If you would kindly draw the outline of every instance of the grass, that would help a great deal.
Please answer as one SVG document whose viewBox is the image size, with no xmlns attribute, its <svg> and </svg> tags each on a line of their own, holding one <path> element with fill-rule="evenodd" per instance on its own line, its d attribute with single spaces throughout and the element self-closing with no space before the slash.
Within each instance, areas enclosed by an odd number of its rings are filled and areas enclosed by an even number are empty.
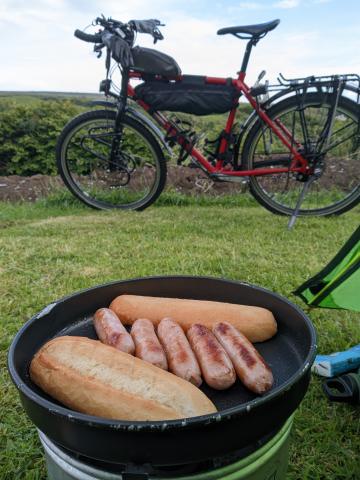
<svg viewBox="0 0 360 480">
<path fill-rule="evenodd" d="M 0 103 L 3 101 L 9 101 L 13 102 L 17 104 L 36 104 L 43 100 L 70 100 L 72 99 L 77 102 L 80 101 L 85 101 L 96 100 L 104 96 L 96 93 L 58 92 L 42 92 L 6 91 L 0 91 Z"/>
<path fill-rule="evenodd" d="M 339 217 L 299 219 L 293 231 L 286 230 L 287 219 L 270 214 L 247 196 L 197 200 L 165 192 L 154 206 L 141 213 L 131 212 L 98 212 L 82 206 L 66 194 L 33 204 L 0 204 L 0 339 L 1 359 L 0 412 L 0 479 L 5 480 L 20 479 L 45 480 L 45 468 L 43 456 L 35 429 L 24 413 L 16 391 L 7 373 L 6 354 L 14 335 L 28 318 L 52 301 L 77 290 L 118 279 L 155 275 L 184 274 L 224 277 L 261 285 L 288 297 L 307 312 L 318 330 L 319 352 L 326 353 L 348 348 L 360 341 L 359 314 L 340 310 L 310 309 L 291 293 L 298 285 L 321 269 L 335 254 L 358 224 L 359 208 Z M 359 454 L 360 448 L 360 426 L 358 412 L 354 407 L 328 402 L 322 392 L 320 378 L 313 376 L 309 390 L 296 415 L 290 450 L 289 479 L 332 480 L 360 478 Z"/>
</svg>

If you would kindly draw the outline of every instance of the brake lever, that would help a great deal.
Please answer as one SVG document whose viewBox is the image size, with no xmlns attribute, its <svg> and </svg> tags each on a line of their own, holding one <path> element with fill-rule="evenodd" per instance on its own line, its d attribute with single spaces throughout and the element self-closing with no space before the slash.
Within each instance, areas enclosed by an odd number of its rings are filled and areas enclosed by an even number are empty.
<svg viewBox="0 0 360 480">
<path fill-rule="evenodd" d="M 158 40 L 163 40 L 164 38 L 162 34 L 159 29 L 155 28 L 157 29 L 154 29 L 153 34 L 154 42 L 152 43 L 156 44 Z M 160 26 L 162 25 L 160 24 L 159 24 Z"/>
<path fill-rule="evenodd" d="M 93 51 L 97 54 L 97 58 L 101 58 L 103 51 L 102 53 L 102 49 L 106 46 L 102 43 L 100 44 L 94 45 Z"/>
<path fill-rule="evenodd" d="M 94 21 L 94 26 L 99 25 L 103 25 L 104 22 L 106 22 L 106 18 L 105 18 L 104 14 L 101 14 L 101 17 L 97 17 Z"/>
</svg>

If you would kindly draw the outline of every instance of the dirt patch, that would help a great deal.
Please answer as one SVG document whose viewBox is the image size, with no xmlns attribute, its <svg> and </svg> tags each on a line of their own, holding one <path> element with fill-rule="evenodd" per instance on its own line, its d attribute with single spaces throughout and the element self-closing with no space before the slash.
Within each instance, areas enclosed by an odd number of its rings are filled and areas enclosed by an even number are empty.
<svg viewBox="0 0 360 480">
<path fill-rule="evenodd" d="M 198 194 L 215 195 L 220 195 L 245 192 L 247 188 L 245 180 L 236 183 L 230 182 L 213 182 L 201 169 L 184 166 L 168 165 L 168 169 L 166 189 L 171 189 L 183 194 L 200 195 Z M 60 188 L 65 188 L 63 183 L 60 177 L 43 175 L 38 174 L 30 177 L 14 176 L 0 177 L 0 200 L 15 201 L 34 201 L 47 196 Z M 329 160 L 325 173 L 318 182 L 318 187 L 322 189 L 329 189 L 335 186 L 342 189 L 354 188 L 359 182 L 360 176 L 359 165 L 357 165 L 355 170 L 350 171 L 349 167 L 344 160 L 336 158 Z M 273 188 L 279 180 L 279 178 L 263 178 L 262 183 L 265 189 L 269 181 L 269 187 Z"/>
<path fill-rule="evenodd" d="M 30 177 L 16 176 L 0 176 L 0 201 L 28 201 L 32 202 L 45 197 L 54 192 L 60 188 L 65 188 L 61 178 L 57 176 L 50 176 L 38 174 Z M 196 195 L 201 193 L 206 194 L 213 195 L 238 192 L 245 190 L 245 184 L 239 183 L 234 184 L 230 183 L 218 182 L 215 183 L 210 179 L 200 170 L 187 167 L 168 166 L 168 171 L 166 188 L 175 190 L 182 193 Z"/>
<path fill-rule="evenodd" d="M 45 197 L 58 188 L 64 185 L 59 177 L 43 175 L 38 174 L 30 177 L 25 177 L 16 175 L 8 176 L 0 176 L 0 200 L 3 201 L 33 201 Z"/>
</svg>

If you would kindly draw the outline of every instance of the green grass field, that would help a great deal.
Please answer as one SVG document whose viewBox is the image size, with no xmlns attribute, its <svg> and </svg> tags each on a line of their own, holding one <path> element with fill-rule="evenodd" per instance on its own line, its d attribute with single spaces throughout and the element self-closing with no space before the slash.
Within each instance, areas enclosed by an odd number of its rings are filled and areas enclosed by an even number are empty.
<svg viewBox="0 0 360 480">
<path fill-rule="evenodd" d="M 30 204 L 0 204 L 0 327 L 1 359 L 0 414 L 0 479 L 45 479 L 45 465 L 35 428 L 24 414 L 17 393 L 7 373 L 6 355 L 13 337 L 26 320 L 53 300 L 81 289 L 116 280 L 143 276 L 178 274 L 203 275 L 240 280 L 259 285 L 286 296 L 307 312 L 317 328 L 319 352 L 326 353 L 348 348 L 360 341 L 360 314 L 345 311 L 310 309 L 290 293 L 301 283 L 320 270 L 334 255 L 358 225 L 359 208 L 339 217 L 299 219 L 292 231 L 286 230 L 287 218 L 271 215 L 246 196 L 207 200 L 188 199 L 165 193 L 155 205 L 143 212 L 99 212 L 83 207 L 65 195 L 63 200 L 56 199 Z M 314 376 L 307 394 L 296 414 L 290 452 L 289 479 L 329 480 L 360 479 L 360 433 L 359 410 L 348 405 L 329 403 L 322 393 L 320 379 Z"/>
<path fill-rule="evenodd" d="M 38 92 L 28 91 L 30 92 L 22 91 L 0 91 L 0 104 L 2 100 L 9 101 L 9 100 L 18 104 L 29 104 L 36 103 L 42 100 L 57 100 L 55 99 L 64 100 L 72 100 L 79 101 L 83 100 L 86 101 L 99 99 L 99 97 L 104 98 L 101 94 L 96 93 L 62 92 L 54 92 L 48 91 Z"/>
</svg>

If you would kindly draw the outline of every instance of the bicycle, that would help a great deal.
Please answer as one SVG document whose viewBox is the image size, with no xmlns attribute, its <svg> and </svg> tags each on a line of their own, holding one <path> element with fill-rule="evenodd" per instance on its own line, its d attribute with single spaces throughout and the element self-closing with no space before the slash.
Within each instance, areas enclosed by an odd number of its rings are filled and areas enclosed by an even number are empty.
<svg viewBox="0 0 360 480">
<path fill-rule="evenodd" d="M 192 166 L 202 169 L 213 181 L 241 182 L 248 181 L 251 193 L 259 203 L 272 212 L 291 216 L 291 225 L 298 215 L 333 215 L 348 211 L 360 202 L 360 107 L 360 76 L 353 74 L 302 78 L 287 80 L 280 73 L 279 84 L 260 83 L 265 73 L 261 73 L 255 85 L 250 87 L 244 82 L 252 48 L 269 32 L 278 26 L 279 20 L 257 25 L 222 28 L 217 33 L 221 35 L 230 34 L 247 41 L 240 71 L 235 79 L 188 75 L 183 75 L 175 60 L 157 50 L 134 46 L 137 32 L 153 35 L 154 43 L 163 38 L 158 20 L 131 21 L 126 23 L 102 16 L 92 23 L 101 27 L 97 34 L 89 34 L 76 29 L 75 37 L 94 44 L 99 57 L 106 48 L 106 79 L 101 82 L 100 88 L 107 100 L 92 103 L 106 108 L 92 110 L 77 116 L 66 125 L 58 140 L 56 151 L 58 170 L 65 184 L 74 195 L 91 207 L 103 209 L 119 208 L 141 210 L 153 203 L 159 196 L 165 185 L 167 170 L 164 152 L 172 156 L 172 147 L 179 145 L 178 165 L 189 158 Z M 197 148 L 199 138 L 188 123 L 176 116 L 168 117 L 163 111 L 188 113 L 198 115 L 229 113 L 224 129 L 215 140 L 204 139 L 204 151 Z M 253 112 L 237 131 L 235 119 L 241 95 L 252 105 Z M 121 73 L 121 86 L 116 92 L 112 77 L 111 58 Z M 130 84 L 134 79 L 143 82 L 135 87 Z"/>
</svg>

